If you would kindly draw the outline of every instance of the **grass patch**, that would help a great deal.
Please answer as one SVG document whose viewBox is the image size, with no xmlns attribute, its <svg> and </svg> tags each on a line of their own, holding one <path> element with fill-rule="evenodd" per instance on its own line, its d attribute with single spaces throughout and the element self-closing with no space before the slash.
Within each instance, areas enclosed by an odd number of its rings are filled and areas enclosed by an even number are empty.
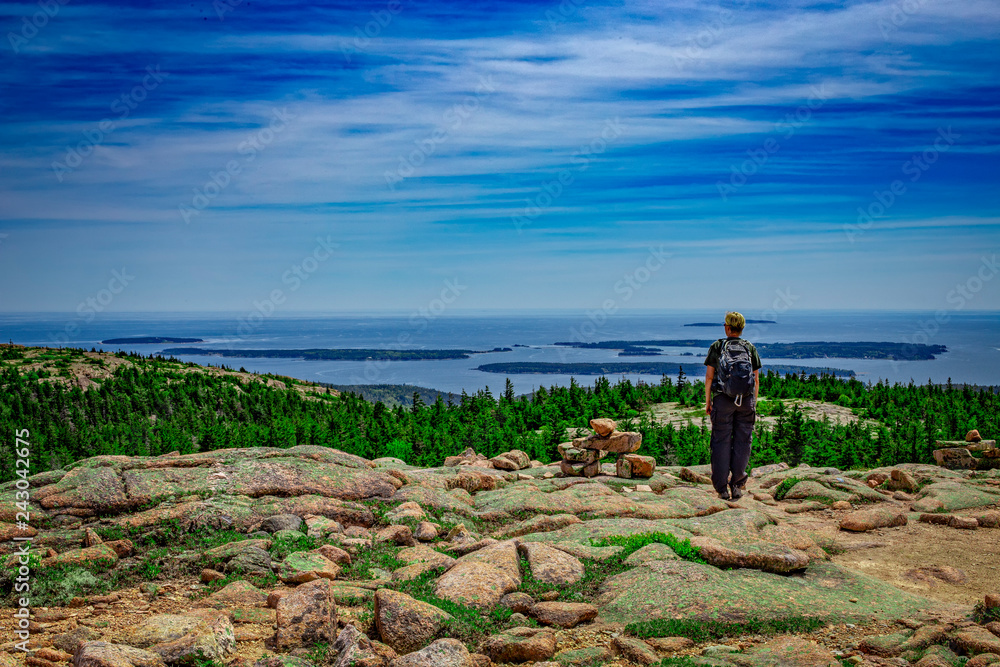
<svg viewBox="0 0 1000 667">
<path fill-rule="evenodd" d="M 408 564 L 397 558 L 400 548 L 389 542 L 375 542 L 363 552 L 363 558 L 352 558 L 352 563 L 341 570 L 341 578 L 347 580 L 370 580 L 375 578 L 372 572 L 373 567 L 391 572 Z"/>
<path fill-rule="evenodd" d="M 602 561 L 594 559 L 584 558 L 579 559 L 584 566 L 584 577 L 577 583 L 566 585 L 558 585 L 541 582 L 534 578 L 526 559 L 521 558 L 521 568 L 523 575 L 522 586 L 518 589 L 537 599 L 541 594 L 554 591 L 559 594 L 558 601 L 591 603 L 606 579 L 633 568 L 624 562 L 628 557 L 643 547 L 652 544 L 666 544 L 683 559 L 704 564 L 698 548 L 691 545 L 689 539 L 681 540 L 669 533 L 655 532 L 624 536 L 613 536 L 599 540 L 592 540 L 592 547 L 619 546 L 623 548 L 618 554 Z"/>
<path fill-rule="evenodd" d="M 623 546 L 623 551 L 618 554 L 623 560 L 640 549 L 651 544 L 664 544 L 668 546 L 682 559 L 694 562 L 705 564 L 705 560 L 700 557 L 700 549 L 691 545 L 689 539 L 680 540 L 671 533 L 654 532 L 623 536 L 612 536 L 598 540 L 592 540 L 592 546 L 598 547 L 613 546 Z"/>
<path fill-rule="evenodd" d="M 679 657 L 672 657 L 663 659 L 660 663 L 657 663 L 657 667 L 703 667 L 703 663 L 696 662 L 693 658 L 686 656 L 681 656 Z"/>
<path fill-rule="evenodd" d="M 778 484 L 774 494 L 774 500 L 783 500 L 787 494 L 798 482 L 803 481 L 802 478 L 793 476 L 784 479 Z"/>
<path fill-rule="evenodd" d="M 775 619 L 762 619 L 752 618 L 742 621 L 725 621 L 686 619 L 658 619 L 628 624 L 625 629 L 626 633 L 639 638 L 677 636 L 688 637 L 697 643 L 750 634 L 770 635 L 809 632 L 824 626 L 826 622 L 814 617 L 789 616 Z"/>
<path fill-rule="evenodd" d="M 309 551 L 318 548 L 323 542 L 313 537 L 306 535 L 302 535 L 297 537 L 282 537 L 273 540 L 269 551 L 273 559 L 278 561 L 283 560 L 290 554 L 302 551 Z"/>
</svg>

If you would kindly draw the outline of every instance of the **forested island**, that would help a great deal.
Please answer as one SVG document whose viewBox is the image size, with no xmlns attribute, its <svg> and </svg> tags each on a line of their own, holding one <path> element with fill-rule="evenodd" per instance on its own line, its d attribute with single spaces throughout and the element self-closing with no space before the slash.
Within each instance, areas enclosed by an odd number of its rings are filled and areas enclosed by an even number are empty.
<svg viewBox="0 0 1000 667">
<path fill-rule="evenodd" d="M 760 356 L 784 359 L 848 358 L 855 359 L 880 359 L 910 361 L 935 359 L 937 355 L 948 351 L 945 345 L 935 345 L 864 341 L 858 342 L 807 341 L 788 343 L 754 343 Z M 706 339 L 668 339 L 631 341 L 615 340 L 589 343 L 581 342 L 556 342 L 555 345 L 586 349 L 600 349 L 621 350 L 619 356 L 662 356 L 662 347 L 698 347 L 706 349 L 715 341 Z"/>
<path fill-rule="evenodd" d="M 498 347 L 491 350 L 437 349 L 390 350 L 386 349 L 218 349 L 192 348 L 169 348 L 161 351 L 161 355 L 181 355 L 214 356 L 229 358 L 274 358 L 316 360 L 348 360 L 352 361 L 383 360 L 405 361 L 422 360 L 468 359 L 471 355 L 492 352 L 506 352 L 512 349 Z"/>
<path fill-rule="evenodd" d="M 546 362 L 506 362 L 480 365 L 475 370 L 494 373 L 518 374 L 610 375 L 629 374 L 663 375 L 674 375 L 680 372 L 682 364 L 666 362 L 595 362 L 564 363 Z M 854 371 L 848 369 L 768 364 L 767 369 L 777 373 L 810 374 L 825 374 L 841 377 L 853 377 Z M 701 364 L 688 364 L 689 369 L 693 368 L 697 371 L 701 371 Z"/>
<path fill-rule="evenodd" d="M 134 337 L 114 338 L 101 341 L 101 344 L 107 345 L 146 344 L 161 344 L 172 343 L 176 344 L 189 343 L 200 343 L 205 341 L 199 338 L 168 337 L 154 336 L 147 336 L 145 337 Z"/>
</svg>

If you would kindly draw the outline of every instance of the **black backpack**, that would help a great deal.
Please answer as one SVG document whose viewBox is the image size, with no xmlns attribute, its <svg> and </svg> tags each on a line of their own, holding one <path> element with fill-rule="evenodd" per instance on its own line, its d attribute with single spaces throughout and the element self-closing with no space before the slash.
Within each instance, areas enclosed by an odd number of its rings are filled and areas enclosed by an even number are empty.
<svg viewBox="0 0 1000 667">
<path fill-rule="evenodd" d="M 722 393 L 733 398 L 738 399 L 750 393 L 754 389 L 755 380 L 749 343 L 740 339 L 719 339 L 723 342 L 720 354 L 718 379 Z M 741 400 L 736 401 L 740 404 Z"/>
</svg>

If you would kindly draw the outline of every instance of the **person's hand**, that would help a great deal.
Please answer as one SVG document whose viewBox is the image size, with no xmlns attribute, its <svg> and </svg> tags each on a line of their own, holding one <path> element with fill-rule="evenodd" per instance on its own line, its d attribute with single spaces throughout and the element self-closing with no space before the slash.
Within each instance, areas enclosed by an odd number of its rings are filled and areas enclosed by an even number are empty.
<svg viewBox="0 0 1000 667">
<path fill-rule="evenodd" d="M 711 401 L 707 401 L 709 402 L 706 402 L 706 414 L 710 416 L 711 414 L 712 409 L 712 405 Z"/>
</svg>

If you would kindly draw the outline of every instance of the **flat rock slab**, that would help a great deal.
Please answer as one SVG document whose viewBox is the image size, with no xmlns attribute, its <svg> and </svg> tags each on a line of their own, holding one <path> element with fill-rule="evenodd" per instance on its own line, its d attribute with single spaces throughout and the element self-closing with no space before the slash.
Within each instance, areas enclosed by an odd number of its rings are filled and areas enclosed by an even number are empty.
<svg viewBox="0 0 1000 667">
<path fill-rule="evenodd" d="M 435 589 L 435 595 L 455 602 L 480 609 L 488 609 L 494 607 L 505 594 L 517 590 L 520 580 L 514 580 L 504 571 L 493 565 L 483 562 L 460 561 L 438 579 Z"/>
<path fill-rule="evenodd" d="M 582 522 L 580 518 L 571 514 L 562 513 L 553 515 L 539 515 L 507 526 L 497 533 L 497 537 L 505 538 L 512 538 L 533 533 L 548 532 L 558 530 L 570 525 L 578 524 Z"/>
<path fill-rule="evenodd" d="M 742 667 L 840 667 L 841 664 L 830 651 L 814 642 L 797 637 L 787 636 L 781 636 L 773 639 L 751 651 L 748 655 L 737 655 L 727 656 L 727 659 Z"/>
<path fill-rule="evenodd" d="M 976 485 L 970 482 L 949 479 L 934 482 L 924 488 L 917 494 L 917 498 L 912 505 L 913 510 L 919 512 L 949 512 L 962 509 L 977 508 L 1000 503 L 1000 488 L 982 485 Z"/>
<path fill-rule="evenodd" d="M 856 510 L 845 515 L 840 522 L 840 529 L 855 532 L 865 532 L 881 528 L 907 525 L 907 515 L 904 511 L 880 507 L 865 509 Z"/>
<path fill-rule="evenodd" d="M 599 610 L 593 605 L 582 603 L 571 603 L 551 601 L 537 603 L 531 608 L 530 613 L 537 620 L 544 625 L 553 625 L 564 628 L 572 628 L 579 624 L 596 618 Z"/>
<path fill-rule="evenodd" d="M 830 619 L 901 618 L 926 609 L 934 604 L 922 597 L 904 592 L 886 583 L 823 561 L 813 561 L 802 574 L 791 577 L 749 569 L 721 570 L 711 566 L 685 561 L 665 560 L 650 562 L 610 578 L 604 583 L 595 602 L 607 622 L 639 622 L 659 618 L 678 618 L 683 617 L 713 619 L 723 616 L 735 620 L 751 617 L 780 618 L 790 614 L 821 617 Z"/>
<path fill-rule="evenodd" d="M 593 435 L 583 438 L 577 438 L 572 441 L 574 447 L 579 448 L 601 450 L 613 453 L 629 453 L 637 451 L 641 447 L 642 439 L 641 434 L 633 432 L 623 432 L 615 431 L 606 436 Z"/>
<path fill-rule="evenodd" d="M 166 667 L 162 658 L 157 654 L 129 646 L 110 643 L 103 641 L 90 641 L 82 644 L 74 659 L 74 667 Z"/>
<path fill-rule="evenodd" d="M 804 552 L 779 544 L 763 542 L 727 545 L 708 537 L 696 537 L 691 540 L 691 544 L 699 548 L 701 558 L 713 566 L 720 568 L 748 568 L 769 572 L 783 574 L 804 570 L 810 562 L 810 556 Z"/>
<path fill-rule="evenodd" d="M 575 583 L 581 580 L 585 573 L 583 564 L 575 557 L 565 552 L 542 543 L 530 542 L 524 542 L 519 545 L 518 552 L 527 559 L 534 579 L 543 583 L 558 585 L 566 585 Z"/>
</svg>

